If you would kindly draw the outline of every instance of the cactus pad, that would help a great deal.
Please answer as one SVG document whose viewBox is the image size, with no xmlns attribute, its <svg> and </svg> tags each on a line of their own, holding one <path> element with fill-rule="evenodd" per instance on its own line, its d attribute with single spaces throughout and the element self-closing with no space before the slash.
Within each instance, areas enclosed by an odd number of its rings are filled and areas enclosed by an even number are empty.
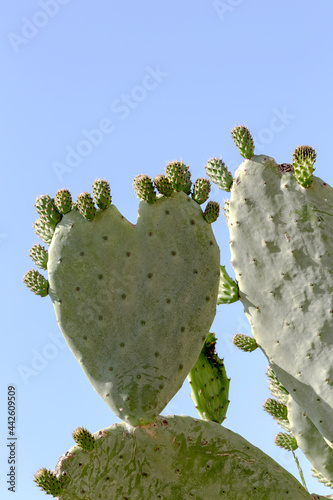
<svg viewBox="0 0 333 500">
<path fill-rule="evenodd" d="M 94 449 L 87 453 L 76 445 L 60 458 L 54 472 L 61 482 L 63 491 L 58 500 L 86 500 L 87 498 L 104 500 L 125 499 L 137 500 L 158 498 L 163 499 L 205 500 L 209 498 L 216 500 L 243 500 L 247 498 L 278 500 L 289 498 L 293 500 L 310 500 L 311 496 L 294 477 L 264 453 L 237 434 L 213 422 L 196 420 L 190 417 L 170 416 L 160 416 L 153 424 L 136 428 L 123 424 L 114 425 L 94 434 L 96 439 Z"/>
<path fill-rule="evenodd" d="M 138 221 L 135 226 L 128 222 L 113 204 L 105 210 L 98 211 L 93 220 L 86 220 L 76 209 L 64 215 L 57 227 L 49 249 L 48 269 L 50 286 L 49 293 L 54 305 L 58 322 L 69 346 L 97 392 L 121 419 L 133 425 L 140 425 L 152 422 L 179 389 L 199 355 L 215 315 L 219 278 L 219 250 L 210 225 L 205 220 L 200 206 L 183 192 L 176 192 L 170 197 L 159 196 L 152 205 L 142 200 L 139 205 Z"/>
<path fill-rule="evenodd" d="M 302 408 L 324 437 L 333 442 L 333 257 L 333 188 L 317 177 L 313 176 L 311 186 L 306 189 L 299 184 L 291 170 L 281 169 L 274 159 L 260 154 L 244 161 L 237 169 L 231 193 L 228 222 L 230 233 L 231 260 L 240 292 L 240 297 L 253 330 L 253 335 L 267 357 L 271 367 L 282 385 Z"/>
</svg>

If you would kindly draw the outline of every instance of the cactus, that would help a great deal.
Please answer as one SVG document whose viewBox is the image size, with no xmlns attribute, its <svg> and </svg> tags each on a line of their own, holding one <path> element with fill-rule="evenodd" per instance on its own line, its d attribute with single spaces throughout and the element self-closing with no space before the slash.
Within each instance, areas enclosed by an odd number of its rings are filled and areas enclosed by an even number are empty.
<svg viewBox="0 0 333 500">
<path fill-rule="evenodd" d="M 333 189 L 318 177 L 312 176 L 311 186 L 304 188 L 298 181 L 292 168 L 277 165 L 274 159 L 263 155 L 253 156 L 250 135 L 243 126 L 243 132 L 238 128 L 236 144 L 248 158 L 238 167 L 231 190 L 228 218 L 232 263 L 245 312 L 251 324 L 254 338 L 267 357 L 281 383 L 304 410 L 310 419 L 328 441 L 333 441 L 333 343 L 332 339 L 333 313 Z M 307 163 L 302 152 L 301 165 Z"/>
<path fill-rule="evenodd" d="M 243 334 L 235 334 L 232 339 L 233 344 L 241 350 L 245 352 L 251 352 L 255 350 L 258 346 L 254 338 Z"/>
<path fill-rule="evenodd" d="M 62 492 L 59 496 L 59 500 L 76 500 L 90 498 L 109 500 L 116 498 L 147 499 L 153 498 L 206 500 L 207 498 L 218 499 L 242 500 L 248 498 L 279 500 L 286 498 L 294 500 L 310 500 L 310 495 L 295 478 L 264 453 L 237 434 L 213 422 L 194 419 L 186 416 L 159 416 L 154 423 L 136 428 L 123 424 L 116 424 L 94 434 L 95 444 L 93 451 L 85 451 L 76 445 L 63 455 L 58 461 L 54 474 L 61 482 Z"/>
<path fill-rule="evenodd" d="M 220 282 L 219 287 L 217 304 L 229 304 L 239 300 L 239 291 L 237 283 L 229 276 L 226 270 L 225 266 L 220 265 Z"/>
<path fill-rule="evenodd" d="M 225 191 L 229 192 L 231 188 L 233 180 L 232 174 L 228 170 L 225 165 L 222 159 L 213 158 L 207 161 L 205 168 L 206 172 L 210 178 L 212 182 L 216 184 L 219 188 Z"/>
<path fill-rule="evenodd" d="M 140 201 L 137 225 L 133 226 L 122 216 L 114 205 L 95 200 L 98 205 L 108 207 L 104 209 L 96 208 L 89 192 L 80 194 L 77 201 L 77 208 L 63 215 L 56 227 L 48 253 L 48 282 L 36 271 L 31 271 L 24 280 L 34 292 L 44 296 L 48 290 L 54 306 L 58 322 L 68 344 L 96 391 L 121 419 L 133 425 L 141 425 L 151 423 L 179 389 L 199 355 L 215 315 L 219 280 L 219 250 L 210 225 L 206 221 L 199 204 L 181 191 L 167 197 L 160 195 L 154 197 L 152 183 L 147 176 L 140 175 L 134 181 L 136 193 L 145 201 Z M 101 198 L 108 200 L 109 190 L 103 181 Z M 184 178 L 188 181 L 189 171 L 185 169 Z M 93 194 L 98 197 L 96 183 Z"/>
<path fill-rule="evenodd" d="M 187 377 L 191 386 L 191 396 L 195 404 L 195 406 L 201 418 L 210 420 L 221 424 L 225 419 L 229 403 L 228 396 L 230 379 L 228 379 L 223 362 L 215 352 L 216 337 L 213 333 L 209 333 L 201 353 L 197 361 Z"/>
</svg>

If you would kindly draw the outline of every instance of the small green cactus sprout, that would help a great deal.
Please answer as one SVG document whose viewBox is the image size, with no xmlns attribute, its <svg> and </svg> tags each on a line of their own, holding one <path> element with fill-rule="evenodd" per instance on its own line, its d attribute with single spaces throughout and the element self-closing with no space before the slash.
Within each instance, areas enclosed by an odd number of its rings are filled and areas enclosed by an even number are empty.
<svg viewBox="0 0 333 500">
<path fill-rule="evenodd" d="M 247 159 L 254 155 L 254 142 L 252 137 L 247 127 L 241 125 L 233 128 L 231 132 L 232 138 L 241 156 Z"/>
<path fill-rule="evenodd" d="M 191 187 L 191 179 L 190 181 L 191 174 L 188 167 L 182 162 L 178 161 L 174 161 L 167 164 L 165 169 L 167 178 L 171 183 L 175 191 L 183 191 L 187 194 L 189 194 Z"/>
<path fill-rule="evenodd" d="M 263 405 L 265 411 L 269 414 L 275 419 L 279 421 L 288 421 L 288 413 L 287 406 L 272 398 L 267 398 Z"/>
<path fill-rule="evenodd" d="M 59 213 L 63 214 L 63 215 L 71 211 L 72 207 L 72 197 L 70 191 L 66 189 L 62 189 L 58 190 L 55 196 L 55 205 Z"/>
<path fill-rule="evenodd" d="M 55 227 L 56 224 L 60 221 L 62 216 L 58 211 L 56 207 L 53 199 L 51 199 L 49 195 L 43 195 L 38 197 L 35 204 L 35 207 L 39 215 L 41 220 L 50 225 Z"/>
<path fill-rule="evenodd" d="M 255 350 L 258 346 L 255 339 L 252 337 L 242 334 L 238 333 L 233 336 L 232 340 L 233 344 L 241 350 L 245 352 L 251 352 Z"/>
<path fill-rule="evenodd" d="M 274 373 L 270 366 L 268 366 L 267 369 L 267 375 L 269 379 L 269 388 L 273 396 L 281 403 L 286 405 L 288 401 L 289 397 L 289 393 L 285 387 L 283 387 Z"/>
<path fill-rule="evenodd" d="M 153 179 L 153 181 L 157 189 L 160 193 L 166 197 L 170 197 L 174 192 L 174 190 L 170 181 L 162 174 L 160 174 Z"/>
<path fill-rule="evenodd" d="M 281 448 L 282 448 L 289 451 L 295 451 L 298 447 L 297 441 L 295 437 L 292 435 L 293 434 L 280 432 L 275 437 L 275 444 Z"/>
<path fill-rule="evenodd" d="M 229 172 L 222 159 L 215 158 L 211 158 L 207 163 L 205 167 L 206 173 L 210 177 L 211 181 L 217 185 L 219 189 L 230 192 L 231 187 L 233 182 L 233 178 L 231 173 Z"/>
<path fill-rule="evenodd" d="M 136 196 L 141 200 L 145 201 L 150 204 L 154 203 L 156 200 L 156 192 L 152 182 L 148 175 L 140 174 L 135 177 L 133 181 L 133 186 Z"/>
<path fill-rule="evenodd" d="M 229 304 L 235 302 L 239 299 L 239 291 L 237 283 L 229 276 L 226 270 L 225 266 L 220 265 L 220 279 L 218 296 L 217 305 L 224 304 Z"/>
<path fill-rule="evenodd" d="M 94 218 L 96 214 L 96 210 L 93 199 L 90 194 L 86 192 L 83 192 L 78 195 L 77 202 L 77 207 L 82 216 L 86 219 L 90 221 L 92 221 Z"/>
<path fill-rule="evenodd" d="M 91 451 L 94 449 L 95 443 L 95 439 L 93 435 L 86 429 L 82 427 L 80 427 L 73 431 L 72 436 L 75 442 L 83 449 L 87 451 Z"/>
<path fill-rule="evenodd" d="M 93 193 L 95 200 L 97 206 L 102 210 L 104 210 L 108 208 L 111 204 L 112 199 L 111 195 L 111 191 L 109 183 L 106 180 L 98 179 L 96 180 L 95 180 L 92 186 Z"/>
<path fill-rule="evenodd" d="M 43 469 L 38 470 L 35 476 L 34 480 L 41 489 L 47 494 L 52 495 L 56 497 L 62 494 L 63 490 L 63 486 L 61 481 L 56 477 L 55 473 L 45 468 L 41 468 Z"/>
<path fill-rule="evenodd" d="M 47 223 L 40 218 L 38 218 L 35 222 L 33 226 L 35 230 L 35 232 L 41 240 L 45 243 L 49 245 L 51 243 L 55 228 L 52 224 L 52 226 Z"/>
<path fill-rule="evenodd" d="M 48 295 L 48 291 L 49 283 L 44 277 L 41 273 L 35 270 L 30 270 L 26 272 L 23 278 L 23 281 L 26 285 L 34 294 L 44 297 Z"/>
<path fill-rule="evenodd" d="M 35 244 L 30 250 L 30 257 L 32 260 L 40 269 L 47 270 L 48 252 L 45 248 L 46 247 L 39 245 L 41 244 Z"/>
<path fill-rule="evenodd" d="M 297 181 L 300 185 L 306 188 L 310 186 L 312 182 L 312 175 L 315 168 L 313 166 L 316 160 L 316 155 L 315 151 L 312 147 L 303 145 L 298 147 L 294 150 L 293 157 L 293 162 L 294 174 Z"/>
<path fill-rule="evenodd" d="M 207 204 L 203 215 L 206 221 L 211 224 L 212 223 L 216 221 L 219 215 L 219 205 L 217 202 L 211 201 L 207 203 Z"/>
<path fill-rule="evenodd" d="M 188 378 L 191 388 L 191 396 L 195 404 L 195 406 L 201 418 L 210 420 L 220 424 L 224 421 L 229 404 L 228 396 L 230 379 L 227 377 L 223 361 L 218 356 L 215 351 L 216 339 L 214 333 L 209 333 L 201 353 L 196 363 L 189 373 Z"/>
<path fill-rule="evenodd" d="M 199 204 L 205 203 L 204 202 L 208 199 L 211 187 L 210 184 L 209 180 L 204 178 L 200 178 L 195 181 L 195 182 L 192 194 L 192 198 Z"/>
</svg>

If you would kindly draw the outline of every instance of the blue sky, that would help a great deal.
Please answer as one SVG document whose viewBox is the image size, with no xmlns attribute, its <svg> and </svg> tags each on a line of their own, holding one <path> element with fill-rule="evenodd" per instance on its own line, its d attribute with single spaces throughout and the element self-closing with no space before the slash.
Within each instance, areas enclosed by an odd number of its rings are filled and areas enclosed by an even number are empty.
<svg viewBox="0 0 333 500">
<path fill-rule="evenodd" d="M 5 485 L 8 453 L 5 445 L 7 416 L 6 411 L 7 386 L 14 383 L 17 394 L 17 499 L 33 500 L 46 497 L 33 483 L 33 474 L 41 467 L 54 468 L 58 458 L 73 444 L 71 432 L 80 425 L 94 432 L 119 421 L 94 391 L 59 333 L 51 301 L 34 296 L 22 283 L 24 272 L 33 267 L 29 257 L 29 248 L 39 241 L 31 226 L 37 217 L 33 204 L 37 196 L 48 193 L 53 196 L 58 189 L 66 187 L 76 196 L 83 191 L 89 191 L 95 178 L 107 178 L 111 185 L 113 202 L 127 219 L 135 224 L 138 202 L 131 187 L 134 176 L 143 172 L 153 177 L 162 172 L 168 160 L 182 159 L 190 166 L 193 178 L 204 176 L 204 164 L 213 156 L 221 156 L 234 174 L 241 159 L 230 137 L 230 129 L 237 124 L 247 124 L 256 140 L 256 153 L 267 153 L 280 163 L 291 161 L 294 148 L 302 143 L 312 145 L 317 151 L 316 174 L 332 185 L 333 177 L 329 148 L 332 107 L 332 4 L 326 1 L 306 2 L 300 0 L 272 2 L 256 0 L 137 2 L 54 0 L 18 0 L 2 6 L 0 48 L 3 71 L 1 81 L 1 128 L 2 144 L 0 244 L 2 287 L 1 414 L 2 443 L 0 451 L 0 498 L 12 498 Z M 267 363 L 261 351 L 246 355 L 232 346 L 231 339 L 235 333 L 251 334 L 241 303 L 219 307 L 212 329 L 218 337 L 218 351 L 231 378 L 230 404 L 225 425 L 259 447 L 297 477 L 298 473 L 292 457 L 274 445 L 274 435 L 281 430 L 261 408 L 269 394 L 265 373 Z M 196 415 L 187 381 L 163 413 Z M 214 232 L 221 249 L 221 261 L 232 276 L 227 227 L 222 216 L 214 225 Z M 330 491 L 312 478 L 309 464 L 298 451 L 309 491 L 328 495 Z M 211 197 L 220 203 L 229 196 L 213 187 Z"/>
</svg>

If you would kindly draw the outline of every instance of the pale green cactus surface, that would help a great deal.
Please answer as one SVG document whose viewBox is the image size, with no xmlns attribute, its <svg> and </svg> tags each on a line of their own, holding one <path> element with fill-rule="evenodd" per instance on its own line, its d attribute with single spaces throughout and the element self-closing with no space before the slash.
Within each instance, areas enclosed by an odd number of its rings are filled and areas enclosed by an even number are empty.
<svg viewBox="0 0 333 500">
<path fill-rule="evenodd" d="M 245 160 L 237 169 L 231 191 L 228 221 L 232 262 L 242 302 L 256 341 L 266 355 L 273 370 L 281 383 L 304 411 L 322 435 L 329 441 L 333 441 L 333 197 L 333 189 L 320 178 L 313 176 L 311 185 L 305 189 L 298 183 L 291 169 L 281 168 L 271 157 L 261 155 Z"/>
<path fill-rule="evenodd" d="M 159 416 L 155 423 L 135 428 L 125 424 L 117 424 L 94 434 L 95 445 L 92 451 L 86 452 L 76 445 L 60 458 L 55 469 L 55 475 L 61 482 L 62 492 L 58 498 L 62 500 L 126 500 L 160 499 L 171 500 L 204 500 L 208 499 L 239 500 L 252 499 L 286 500 L 310 500 L 311 496 L 295 478 L 264 453 L 237 434 L 213 422 L 197 420 L 187 416 Z"/>
</svg>

